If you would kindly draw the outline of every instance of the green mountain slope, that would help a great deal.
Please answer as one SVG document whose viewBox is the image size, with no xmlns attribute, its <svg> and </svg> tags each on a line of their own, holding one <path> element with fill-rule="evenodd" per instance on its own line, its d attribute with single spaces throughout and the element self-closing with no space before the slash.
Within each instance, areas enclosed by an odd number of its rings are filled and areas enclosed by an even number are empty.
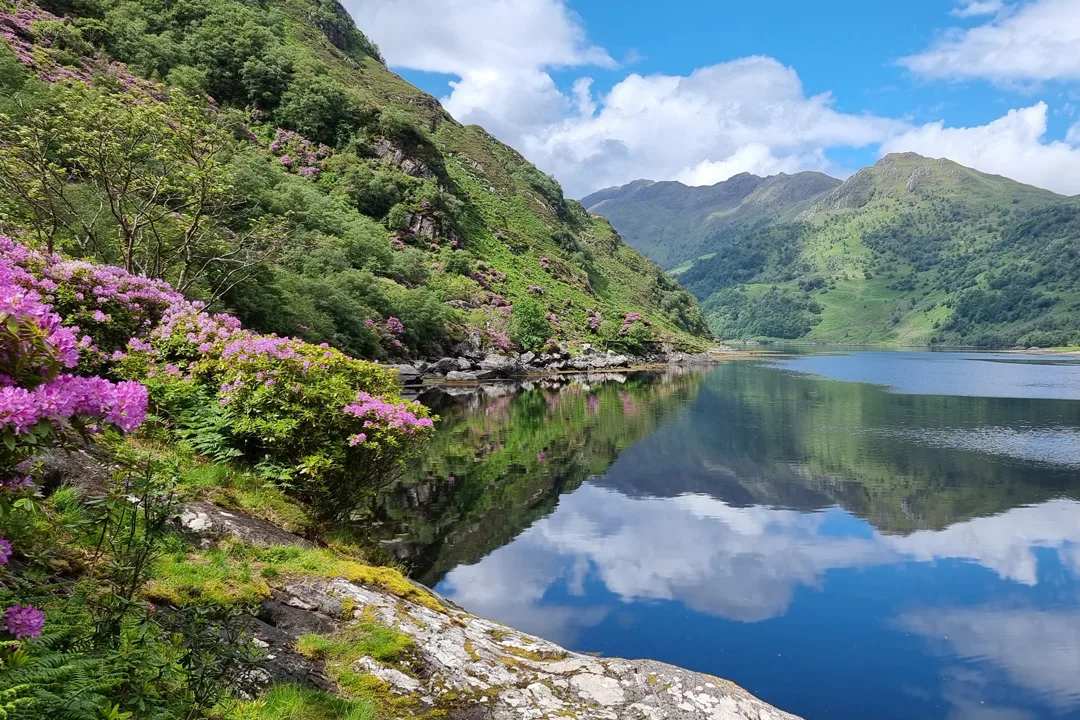
<svg viewBox="0 0 1080 720">
<path fill-rule="evenodd" d="M 460 126 L 430 97 L 387 69 L 375 48 L 335 0 L 216 0 L 164 5 L 143 0 L 52 0 L 44 5 L 0 0 L 0 114 L 0 146 L 11 149 L 0 163 L 0 231 L 31 236 L 68 254 L 91 257 L 169 280 L 190 294 L 232 311 L 253 328 L 332 343 L 355 356 L 394 359 L 441 356 L 470 335 L 490 350 L 536 349 L 547 340 L 639 350 L 650 341 L 700 348 L 709 335 L 695 300 L 656 266 L 624 243 L 608 222 L 563 197 L 559 184 L 477 126 Z M 629 313 L 643 314 L 642 332 L 620 332 Z M 103 140 L 135 137 L 137 147 L 122 149 Z M 35 172 L 38 157 L 55 165 L 58 172 Z M 112 154 L 100 163 L 90 147 L 105 147 Z M 140 182 L 114 182 L 127 173 Z"/>
<path fill-rule="evenodd" d="M 913 154 L 894 154 L 863 170 L 792 215 L 712 235 L 709 257 L 701 258 L 678 277 L 702 301 L 711 327 L 723 339 L 779 338 L 829 342 L 920 344 L 924 343 L 1055 346 L 1080 342 L 1080 202 L 998 176 L 981 173 L 945 159 L 929 159 Z"/>
<path fill-rule="evenodd" d="M 690 187 L 678 182 L 655 182 L 643 180 L 599 191 L 583 198 L 582 203 L 589 211 L 606 217 L 631 245 L 666 268 L 672 268 L 712 251 L 725 235 L 761 220 L 792 217 L 810 202 L 838 186 L 840 181 L 820 173 L 803 172 L 793 175 L 781 174 L 764 178 L 743 173 L 711 186 Z"/>
</svg>

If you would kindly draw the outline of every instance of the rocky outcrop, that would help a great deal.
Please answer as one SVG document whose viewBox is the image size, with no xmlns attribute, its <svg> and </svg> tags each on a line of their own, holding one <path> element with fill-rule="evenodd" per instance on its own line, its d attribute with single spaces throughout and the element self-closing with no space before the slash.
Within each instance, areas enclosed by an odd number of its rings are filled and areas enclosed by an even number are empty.
<svg viewBox="0 0 1080 720">
<path fill-rule="evenodd" d="M 439 610 L 341 579 L 299 582 L 285 587 L 277 601 L 328 618 L 342 618 L 341 624 L 372 619 L 412 638 L 418 647 L 420 670 L 408 673 L 365 656 L 353 667 L 375 675 L 396 695 L 414 698 L 420 707 L 443 708 L 451 719 L 513 720 L 569 717 L 581 720 L 708 720 L 797 720 L 796 716 L 777 710 L 729 681 L 649 660 L 605 659 L 574 653 L 540 638 L 470 614 L 442 600 Z"/>
<path fill-rule="evenodd" d="M 569 651 L 543 639 L 473 615 L 417 584 L 404 594 L 339 578 L 328 579 L 301 578 L 281 582 L 248 626 L 254 643 L 264 651 L 260 668 L 249 678 L 247 692 L 255 693 L 275 681 L 308 684 L 330 691 L 336 690 L 321 661 L 306 657 L 295 650 L 297 640 L 307 633 L 330 634 L 346 631 L 355 623 L 377 623 L 410 637 L 416 648 L 409 663 L 385 663 L 365 655 L 356 660 L 350 669 L 376 678 L 388 692 L 414 709 L 401 715 L 427 717 L 430 709 L 452 720 L 510 720 L 570 717 L 585 720 L 799 720 L 761 701 L 729 681 L 654 661 L 598 658 Z M 306 545 L 305 541 L 264 521 L 199 502 L 187 505 L 182 517 L 183 525 L 202 539 L 208 533 L 234 536 L 255 544 Z"/>
</svg>

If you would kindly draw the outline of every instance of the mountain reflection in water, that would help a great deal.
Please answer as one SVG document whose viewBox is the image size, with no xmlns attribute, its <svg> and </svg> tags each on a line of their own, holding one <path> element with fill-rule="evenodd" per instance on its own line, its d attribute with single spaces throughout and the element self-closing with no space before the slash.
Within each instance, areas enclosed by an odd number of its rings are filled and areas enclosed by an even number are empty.
<svg viewBox="0 0 1080 720">
<path fill-rule="evenodd" d="M 521 387 L 503 386 L 429 400 L 444 418 L 430 452 L 387 498 L 378 515 L 388 548 L 414 569 L 414 575 L 470 610 L 578 649 L 625 657 L 651 657 L 730 678 L 777 705 L 808 718 L 1080 718 L 1080 401 L 1080 365 L 1041 366 L 1037 358 L 978 354 L 851 352 L 730 363 L 702 372 L 676 372 Z M 951 378 L 956 394 L 941 394 L 943 378 Z"/>
</svg>

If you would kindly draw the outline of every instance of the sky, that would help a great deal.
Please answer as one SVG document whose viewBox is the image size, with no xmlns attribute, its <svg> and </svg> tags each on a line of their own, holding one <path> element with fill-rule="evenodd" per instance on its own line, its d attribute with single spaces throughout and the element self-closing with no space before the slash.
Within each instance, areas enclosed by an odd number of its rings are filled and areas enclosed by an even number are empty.
<svg viewBox="0 0 1080 720">
<path fill-rule="evenodd" d="M 560 181 L 569 197 L 579 198 L 595 190 L 644 178 L 707 186 L 743 172 L 765 175 L 815 169 L 842 178 L 890 152 L 910 151 L 951 160 L 1068 195 L 1080 194 L 1080 0 L 667 0 L 343 0 L 361 30 L 379 45 L 391 69 L 437 97 L 457 121 L 481 125 Z"/>
</svg>

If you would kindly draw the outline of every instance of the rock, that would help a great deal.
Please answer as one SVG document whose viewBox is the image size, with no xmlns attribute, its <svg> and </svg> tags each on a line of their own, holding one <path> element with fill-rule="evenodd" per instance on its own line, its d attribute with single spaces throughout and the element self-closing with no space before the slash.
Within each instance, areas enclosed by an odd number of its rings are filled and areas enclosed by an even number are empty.
<svg viewBox="0 0 1080 720">
<path fill-rule="evenodd" d="M 429 366 L 428 371 L 429 374 L 440 375 L 444 375 L 452 370 L 459 369 L 457 360 L 449 357 L 444 357 L 436 361 Z"/>
<path fill-rule="evenodd" d="M 517 360 L 505 356 L 492 353 L 486 356 L 479 362 L 480 371 L 491 373 L 493 377 L 506 377 L 520 373 L 520 366 Z"/>
<path fill-rule="evenodd" d="M 311 543 L 270 523 L 241 512 L 227 510 L 205 501 L 195 501 L 185 505 L 178 519 L 180 526 L 187 530 L 200 535 L 229 536 L 237 538 L 249 544 L 266 547 L 284 545 L 294 545 L 304 547 L 314 547 Z"/>
<path fill-rule="evenodd" d="M 410 385 L 422 382 L 422 373 L 415 366 L 408 364 L 388 364 L 383 367 L 397 371 L 399 378 L 404 385 Z"/>
<path fill-rule="evenodd" d="M 344 604 L 354 609 L 355 622 L 374 622 L 410 636 L 418 650 L 410 666 L 391 666 L 367 656 L 354 663 L 354 669 L 377 676 L 393 692 L 421 704 L 438 704 L 440 695 L 451 698 L 446 717 L 461 720 L 512 720 L 549 717 L 572 717 L 581 720 L 660 719 L 685 720 L 799 720 L 761 701 L 729 681 L 649 660 L 603 659 L 572 653 L 553 643 L 473 615 L 432 594 L 426 603 L 393 595 L 383 588 L 367 586 L 339 579 L 302 579 L 289 585 L 283 593 L 294 598 L 288 605 L 309 607 L 311 612 L 333 618 Z"/>
<path fill-rule="evenodd" d="M 477 373 L 462 371 L 451 371 L 446 374 L 446 380 L 452 382 L 473 382 L 479 380 Z"/>
<path fill-rule="evenodd" d="M 478 331 L 470 334 L 466 340 L 456 346 L 453 351 L 455 355 L 474 360 L 480 360 L 484 355 L 482 347 L 482 339 Z"/>
<path fill-rule="evenodd" d="M 535 353 L 531 351 L 528 351 L 519 356 L 519 362 L 523 365 L 531 365 L 535 361 L 537 357 Z"/>
<path fill-rule="evenodd" d="M 474 369 L 475 363 L 471 360 L 467 358 L 461 357 L 463 358 L 457 358 L 456 362 L 457 364 L 457 369 L 463 371 L 468 371 Z"/>
</svg>

